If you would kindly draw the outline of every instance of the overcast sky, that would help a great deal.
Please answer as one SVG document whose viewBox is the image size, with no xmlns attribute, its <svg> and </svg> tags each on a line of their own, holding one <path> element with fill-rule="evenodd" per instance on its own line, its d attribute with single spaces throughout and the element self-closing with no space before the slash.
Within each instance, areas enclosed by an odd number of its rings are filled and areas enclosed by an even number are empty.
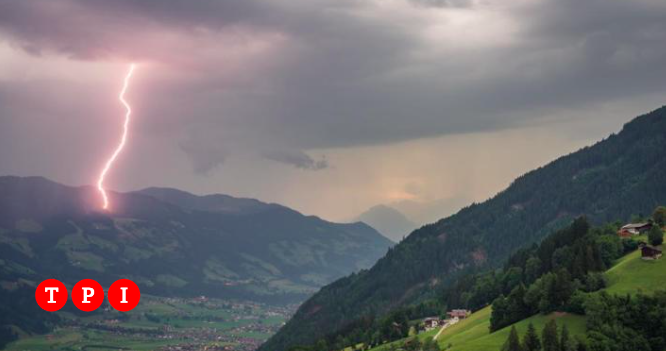
<svg viewBox="0 0 666 351">
<path fill-rule="evenodd" d="M 397 203 L 418 221 L 446 214 L 462 204 L 486 199 L 508 185 L 518 175 L 615 132 L 630 119 L 666 104 L 666 0 L 161 0 L 0 0 L 0 174 L 41 175 L 70 185 L 93 184 L 103 162 L 118 140 L 124 110 L 116 98 L 130 61 L 138 64 L 127 98 L 135 109 L 129 142 L 108 179 L 108 187 L 124 191 L 150 186 L 170 186 L 198 193 L 219 192 L 282 203 L 303 212 L 334 220 L 348 220 L 373 205 Z"/>
</svg>

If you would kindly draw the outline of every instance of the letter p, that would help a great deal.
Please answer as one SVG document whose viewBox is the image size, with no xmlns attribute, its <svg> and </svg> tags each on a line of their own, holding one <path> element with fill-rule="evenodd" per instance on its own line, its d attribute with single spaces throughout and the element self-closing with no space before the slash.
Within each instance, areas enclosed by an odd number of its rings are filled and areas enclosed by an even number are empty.
<svg viewBox="0 0 666 351">
<path fill-rule="evenodd" d="M 85 312 L 90 312 L 100 307 L 104 300 L 104 291 L 101 285 L 97 282 L 91 279 L 85 279 L 80 281 L 73 287 L 72 294 L 72 300 L 76 307 Z"/>
<path fill-rule="evenodd" d="M 89 287 L 82 287 L 83 293 L 83 299 L 82 303 L 89 303 L 91 302 L 87 299 L 89 298 L 93 296 L 94 296 L 94 289 Z"/>
</svg>

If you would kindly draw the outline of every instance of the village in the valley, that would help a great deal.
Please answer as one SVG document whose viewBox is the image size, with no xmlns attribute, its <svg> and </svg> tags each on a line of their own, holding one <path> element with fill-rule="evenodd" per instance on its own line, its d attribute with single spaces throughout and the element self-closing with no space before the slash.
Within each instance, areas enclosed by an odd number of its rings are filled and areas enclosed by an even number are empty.
<svg viewBox="0 0 666 351">
<path fill-rule="evenodd" d="M 270 335 L 274 334 L 295 311 L 297 305 L 276 306 L 247 301 L 224 300 L 210 298 L 203 296 L 188 298 L 169 298 L 153 296 L 145 296 L 140 307 L 127 314 L 114 313 L 107 305 L 102 313 L 83 318 L 73 318 L 66 321 L 62 327 L 45 336 L 46 341 L 57 343 L 74 335 L 81 335 L 80 345 L 84 350 L 112 339 L 126 344 L 143 343 L 154 345 L 153 349 L 161 351 L 216 350 L 252 351 L 257 349 Z"/>
</svg>

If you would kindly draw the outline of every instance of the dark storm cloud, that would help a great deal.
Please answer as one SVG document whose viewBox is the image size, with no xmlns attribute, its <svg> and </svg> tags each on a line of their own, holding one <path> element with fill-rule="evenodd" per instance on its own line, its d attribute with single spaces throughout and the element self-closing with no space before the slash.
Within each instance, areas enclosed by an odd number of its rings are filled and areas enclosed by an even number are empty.
<svg viewBox="0 0 666 351">
<path fill-rule="evenodd" d="M 324 169 L 328 167 L 328 162 L 325 157 L 317 161 L 308 155 L 301 151 L 289 151 L 283 150 L 281 151 L 271 152 L 266 154 L 265 157 L 271 160 L 290 165 L 299 169 L 316 171 Z"/>
<path fill-rule="evenodd" d="M 221 164 L 229 155 L 253 149 L 258 154 L 305 169 L 322 169 L 326 164 L 312 159 L 301 150 L 387 143 L 432 136 L 505 128 L 529 121 L 545 113 L 664 91 L 666 76 L 666 1 L 580 0 L 504 1 L 290 1 L 138 1 L 67 0 L 51 1 L 0 0 L 0 29 L 7 40 L 33 54 L 48 55 L 58 53 L 85 60 L 137 59 L 165 64 L 164 72 L 180 72 L 180 76 L 158 82 L 168 87 L 153 96 L 150 110 L 178 128 L 171 130 L 199 172 L 206 172 Z"/>
</svg>

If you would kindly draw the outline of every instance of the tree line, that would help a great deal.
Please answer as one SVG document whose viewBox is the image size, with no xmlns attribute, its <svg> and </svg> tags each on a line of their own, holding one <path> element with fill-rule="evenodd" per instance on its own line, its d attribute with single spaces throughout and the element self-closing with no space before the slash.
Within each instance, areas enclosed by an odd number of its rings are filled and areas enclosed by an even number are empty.
<svg viewBox="0 0 666 351">
<path fill-rule="evenodd" d="M 582 338 L 572 338 L 566 325 L 563 325 L 560 332 L 555 320 L 550 320 L 544 327 L 541 333 L 541 338 L 537 333 L 536 329 L 532 323 L 529 324 L 522 341 L 514 325 L 510 331 L 509 335 L 501 350 L 502 351 L 589 351 L 587 344 Z"/>
<path fill-rule="evenodd" d="M 493 302 L 490 330 L 494 331 L 538 313 L 546 314 L 555 311 L 581 312 L 580 302 L 583 294 L 599 290 L 605 287 L 605 281 L 602 272 L 609 268 L 616 259 L 637 248 L 637 244 L 632 239 L 620 239 L 616 233 L 618 225 L 613 224 L 591 229 L 584 216 L 575 220 L 571 226 L 555 233 L 547 238 L 539 245 L 516 254 L 508 262 L 508 271 L 517 271 L 518 282 L 508 295 L 501 294 Z"/>
</svg>

